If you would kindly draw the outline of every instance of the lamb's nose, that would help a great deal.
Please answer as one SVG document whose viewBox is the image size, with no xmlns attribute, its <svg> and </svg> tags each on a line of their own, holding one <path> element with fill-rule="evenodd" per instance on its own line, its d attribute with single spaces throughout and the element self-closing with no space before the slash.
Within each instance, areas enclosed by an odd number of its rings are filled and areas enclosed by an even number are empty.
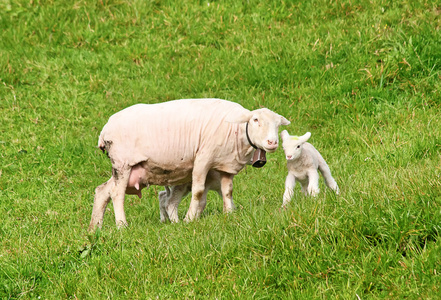
<svg viewBox="0 0 441 300">
<path fill-rule="evenodd" d="M 290 155 L 286 156 L 287 159 L 291 159 L 292 157 L 292 155 Z"/>
</svg>

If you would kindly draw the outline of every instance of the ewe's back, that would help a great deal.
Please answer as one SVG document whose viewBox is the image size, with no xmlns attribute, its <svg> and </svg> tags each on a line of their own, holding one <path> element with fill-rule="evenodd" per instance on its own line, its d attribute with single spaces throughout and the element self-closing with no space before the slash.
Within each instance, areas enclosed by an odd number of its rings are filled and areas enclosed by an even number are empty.
<svg viewBox="0 0 441 300">
<path fill-rule="evenodd" d="M 231 135 L 230 131 L 233 124 L 225 122 L 224 119 L 232 114 L 242 114 L 245 109 L 237 103 L 218 99 L 184 99 L 155 104 L 137 104 L 127 108 L 111 116 L 101 132 L 99 139 L 99 147 L 105 147 L 115 167 L 122 164 L 127 164 L 131 166 L 148 159 L 158 160 L 158 162 L 179 163 L 192 160 L 202 146 L 225 145 L 225 139 Z"/>
</svg>

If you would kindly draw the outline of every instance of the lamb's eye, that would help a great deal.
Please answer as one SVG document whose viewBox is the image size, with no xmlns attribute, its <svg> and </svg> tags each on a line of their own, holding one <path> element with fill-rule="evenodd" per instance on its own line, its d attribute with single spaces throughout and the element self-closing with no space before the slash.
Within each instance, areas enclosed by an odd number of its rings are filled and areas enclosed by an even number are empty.
<svg viewBox="0 0 441 300">
<path fill-rule="evenodd" d="M 298 145 L 297 148 L 298 150 L 300 147 L 300 145 Z"/>
</svg>

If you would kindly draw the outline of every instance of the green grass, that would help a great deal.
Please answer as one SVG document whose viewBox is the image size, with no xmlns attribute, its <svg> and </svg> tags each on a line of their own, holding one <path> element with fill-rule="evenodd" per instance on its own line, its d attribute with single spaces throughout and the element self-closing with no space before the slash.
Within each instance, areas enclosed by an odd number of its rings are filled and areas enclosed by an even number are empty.
<svg viewBox="0 0 441 300">
<path fill-rule="evenodd" d="M 441 285 L 441 128 L 439 124 L 441 77 L 441 6 L 435 1 L 223 1 L 194 3 L 189 1 L 22 1 L 0 0 L 0 299 L 106 299 L 206 298 L 305 299 L 438 299 Z M 106 213 L 102 231 L 87 235 L 95 188 L 110 177 L 110 161 L 96 149 L 98 134 L 110 115 L 136 102 L 155 103 L 179 98 L 216 97 L 235 101 L 252 110 L 265 106 L 287 117 L 292 123 L 286 128 L 293 135 L 312 131 L 311 142 L 323 153 L 342 191 L 337 197 L 321 184 L 321 193 L 316 199 L 302 197 L 298 186 L 290 207 L 281 209 L 286 169 L 282 149 L 268 156 L 269 163 L 262 169 L 247 168 L 234 178 L 234 199 L 238 210 L 228 216 L 222 213 L 222 199 L 211 193 L 202 219 L 191 223 L 160 224 L 157 196 L 162 187 L 152 187 L 144 192 L 143 199 L 127 195 L 125 206 L 130 228 L 117 231 L 111 203 Z M 181 204 L 179 214 L 182 219 L 190 203 L 187 197 Z"/>
</svg>

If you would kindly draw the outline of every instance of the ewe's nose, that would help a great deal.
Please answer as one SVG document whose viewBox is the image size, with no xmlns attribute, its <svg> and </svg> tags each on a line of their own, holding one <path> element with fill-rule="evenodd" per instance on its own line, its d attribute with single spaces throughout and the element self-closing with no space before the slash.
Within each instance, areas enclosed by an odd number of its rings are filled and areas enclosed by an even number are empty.
<svg viewBox="0 0 441 300">
<path fill-rule="evenodd" d="M 273 144 L 274 146 L 278 144 L 278 142 L 276 139 L 275 141 L 267 140 L 268 145 L 272 146 Z"/>
</svg>

